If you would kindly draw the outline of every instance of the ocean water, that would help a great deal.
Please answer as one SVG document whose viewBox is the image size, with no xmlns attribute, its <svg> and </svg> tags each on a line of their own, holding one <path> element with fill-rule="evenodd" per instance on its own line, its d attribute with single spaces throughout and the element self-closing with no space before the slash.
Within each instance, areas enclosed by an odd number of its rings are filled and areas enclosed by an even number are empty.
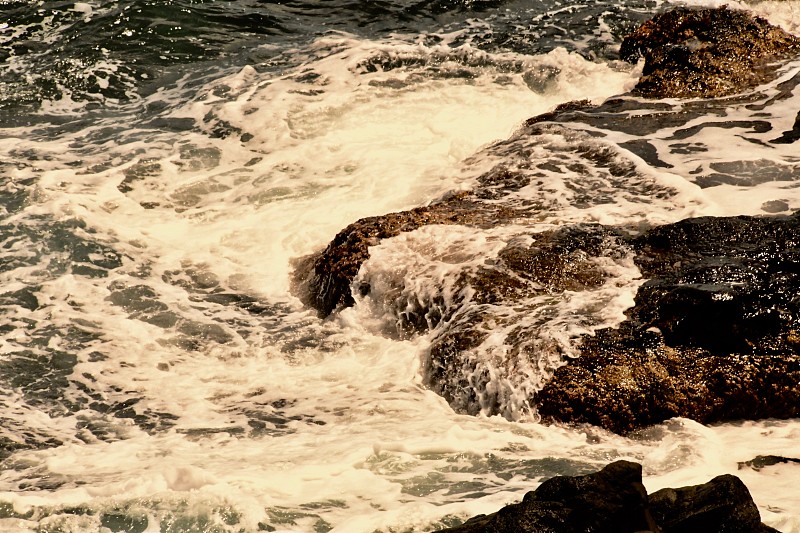
<svg viewBox="0 0 800 533">
<path fill-rule="evenodd" d="M 800 466 L 792 463 L 755 469 L 739 465 L 759 455 L 797 456 L 800 420 L 771 420 L 706 426 L 678 418 L 624 437 L 591 427 L 543 426 L 524 398 L 547 377 L 532 366 L 507 383 L 507 416 L 462 416 L 424 385 L 427 335 L 399 335 L 389 301 L 404 289 L 420 295 L 446 287 L 454 269 L 490 256 L 515 237 L 506 231 L 431 226 L 379 244 L 358 276 L 370 278 L 374 290 L 353 307 L 324 320 L 300 303 L 291 286 L 294 260 L 323 248 L 338 231 L 358 218 L 415 207 L 473 185 L 478 176 L 497 165 L 518 168 L 571 154 L 580 143 L 601 145 L 635 168 L 637 179 L 614 181 L 590 172 L 554 172 L 541 187 L 519 191 L 519 204 L 532 206 L 530 223 L 548 228 L 571 221 L 649 226 L 701 215 L 787 213 L 800 208 L 800 160 L 795 143 L 767 143 L 792 127 L 800 105 L 800 60 L 784 65 L 777 80 L 748 94 L 710 103 L 668 100 L 656 111 L 644 101 L 622 96 L 626 113 L 655 117 L 645 131 L 578 123 L 533 142 L 518 131 L 524 120 L 575 98 L 603 102 L 632 88 L 641 67 L 617 59 L 622 36 L 657 12 L 678 4 L 657 1 L 389 0 L 378 2 L 157 0 L 69 2 L 0 1 L 0 531 L 250 532 L 425 532 L 500 508 L 553 475 L 589 473 L 618 458 L 642 462 L 647 490 L 701 483 L 724 472 L 739 475 L 751 491 L 765 522 L 785 533 L 800 532 Z M 616 282 L 589 294 L 547 303 L 550 319 L 529 327 L 567 350 L 578 335 L 620 319 L 641 279 L 631 261 L 609 264 Z M 736 4 L 800 34 L 800 1 L 774 0 Z"/>
</svg>

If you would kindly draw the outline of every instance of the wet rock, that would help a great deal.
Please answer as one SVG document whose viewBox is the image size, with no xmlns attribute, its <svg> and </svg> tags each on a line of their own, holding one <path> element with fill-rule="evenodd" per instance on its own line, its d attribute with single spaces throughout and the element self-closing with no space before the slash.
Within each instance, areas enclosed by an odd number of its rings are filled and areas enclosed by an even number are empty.
<svg viewBox="0 0 800 533">
<path fill-rule="evenodd" d="M 515 216 L 514 210 L 498 205 L 486 204 L 469 193 L 459 193 L 429 206 L 391 214 L 361 219 L 342 230 L 322 252 L 302 259 L 296 265 L 295 291 L 304 303 L 318 310 L 322 316 L 326 316 L 338 308 L 352 306 L 354 302 L 350 286 L 363 262 L 369 258 L 369 248 L 384 239 L 431 224 L 455 224 L 477 227 L 486 227 L 507 222 Z M 369 287 L 363 287 L 361 291 L 368 291 Z"/>
<path fill-rule="evenodd" d="M 571 101 L 557 105 L 553 110 L 533 117 L 524 122 L 526 126 L 531 126 L 539 123 L 551 121 L 563 120 L 564 117 L 569 115 L 574 112 L 578 112 L 592 109 L 596 107 L 590 100 L 583 99 L 585 100 L 579 100 Z"/>
<path fill-rule="evenodd" d="M 611 276 L 597 259 L 622 260 L 627 253 L 621 232 L 598 225 L 574 225 L 533 234 L 529 240 L 512 242 L 501 251 L 493 265 L 470 271 L 460 276 L 459 285 L 469 288 L 470 298 L 458 301 L 458 309 L 444 316 L 432 341 L 424 370 L 426 386 L 445 398 L 456 411 L 471 414 L 485 413 L 502 415 L 515 420 L 529 406 L 520 396 L 526 390 L 532 395 L 556 369 L 566 355 L 558 342 L 542 332 L 553 319 L 550 307 L 554 298 L 558 300 L 567 291 L 582 292 L 600 288 Z M 514 306 L 516 313 L 509 313 L 509 304 Z"/>
<path fill-rule="evenodd" d="M 647 97 L 661 98 L 680 97 L 715 97 L 729 95 L 761 84 L 773 78 L 776 69 L 774 62 L 796 56 L 800 51 L 800 39 L 746 12 L 721 7 L 713 9 L 678 8 L 656 16 L 624 39 L 620 49 L 620 56 L 633 63 L 643 56 L 645 60 L 643 72 L 634 92 Z"/>
<path fill-rule="evenodd" d="M 541 291 L 549 293 L 567 291 L 578 291 L 601 285 L 605 275 L 601 268 L 591 259 L 601 256 L 610 249 L 619 249 L 624 234 L 612 228 L 606 228 L 597 224 L 582 224 L 562 227 L 554 230 L 541 232 L 531 236 L 532 242 L 527 247 L 511 244 L 499 253 L 499 258 L 510 271 L 522 278 L 537 284 Z M 486 291 L 481 284 L 474 284 L 478 290 Z"/>
<path fill-rule="evenodd" d="M 480 533 L 507 532 L 530 533 L 612 532 L 705 533 L 711 531 L 766 533 L 776 531 L 761 523 L 759 512 L 747 489 L 739 479 L 731 475 L 720 476 L 702 485 L 673 489 L 664 489 L 648 496 L 642 482 L 641 464 L 618 460 L 595 473 L 582 476 L 558 476 L 545 481 L 535 490 L 526 494 L 521 503 L 508 505 L 492 515 L 479 515 L 458 526 L 440 531 L 443 533 Z"/>
<path fill-rule="evenodd" d="M 757 507 L 743 482 L 735 476 L 727 474 L 716 477 L 704 484 L 674 489 L 668 488 L 657 491 L 649 496 L 650 509 L 654 520 L 664 533 L 715 532 L 760 533 L 776 532 L 776 530 L 763 524 Z"/>
<path fill-rule="evenodd" d="M 634 237 L 622 229 L 593 225 L 574 225 L 533 233 L 512 241 L 489 262 L 462 272 L 452 284 L 453 293 L 397 302 L 398 328 L 407 333 L 434 331 L 422 368 L 426 386 L 444 397 L 456 411 L 471 414 L 498 414 L 513 420 L 534 410 L 547 422 L 588 423 L 622 434 L 678 416 L 708 423 L 745 419 L 800 417 L 800 266 L 800 213 L 791 216 L 698 218 L 658 227 Z M 360 266 L 368 257 L 371 244 L 430 223 L 487 225 L 507 223 L 514 213 L 463 194 L 426 208 L 365 219 L 345 229 L 323 253 L 309 259 L 307 285 L 309 301 L 323 313 L 352 303 L 352 289 L 368 294 L 369 284 L 351 287 Z M 595 329 L 578 337 L 572 348 L 559 336 L 556 310 L 568 293 L 589 294 L 617 281 L 612 266 L 623 264 L 630 254 L 646 281 L 640 286 L 626 320 L 616 327 Z"/>
<path fill-rule="evenodd" d="M 636 263 L 648 281 L 641 286 L 626 320 L 618 328 L 601 330 L 582 340 L 579 358 L 556 370 L 552 380 L 538 393 L 536 402 L 540 414 L 547 420 L 595 424 L 622 433 L 674 417 L 686 417 L 704 423 L 741 419 L 788 418 L 800 416 L 800 359 L 798 355 L 800 318 L 800 271 L 797 255 L 800 251 L 800 214 L 786 217 L 743 217 L 690 219 L 651 230 L 631 241 L 637 252 Z"/>
<path fill-rule="evenodd" d="M 780 464 L 784 464 L 788 463 L 793 464 L 800 464 L 800 458 L 795 458 L 771 455 L 764 456 L 760 455 L 748 461 L 738 463 L 738 467 L 740 470 L 747 467 L 751 468 L 754 470 L 759 471 L 763 468 Z"/>
<path fill-rule="evenodd" d="M 799 266 L 800 215 L 770 217 L 697 218 L 659 227 L 634 238 L 602 226 L 573 226 L 536 234 L 528 246 L 508 245 L 492 268 L 479 269 L 461 280 L 473 290 L 472 298 L 445 320 L 433 338 L 424 370 L 428 387 L 444 397 L 458 412 L 497 414 L 513 419 L 519 416 L 520 395 L 529 395 L 529 402 L 547 422 L 591 423 L 621 434 L 679 416 L 706 423 L 743 419 L 786 418 L 800 416 L 800 343 L 800 270 Z M 605 328 L 583 336 L 574 358 L 567 358 L 560 345 L 542 333 L 553 317 L 541 312 L 539 297 L 567 292 L 584 292 L 601 286 L 609 276 L 597 262 L 612 250 L 620 257 L 633 249 L 636 263 L 646 280 L 637 293 L 634 306 L 626 312 L 628 319 L 615 328 Z M 508 301 L 521 313 L 514 318 L 507 313 Z"/>
<path fill-rule="evenodd" d="M 534 491 L 527 493 L 521 503 L 510 505 L 491 515 L 478 516 L 457 527 L 443 530 L 448 533 L 536 532 L 541 533 L 555 532 L 564 533 L 591 531 L 599 533 L 606 532 L 620 533 L 647 530 L 648 525 L 645 513 L 647 502 L 646 490 L 642 484 L 641 465 L 624 461 L 618 461 L 607 466 L 597 473 L 574 477 L 558 476 L 545 481 Z"/>
<path fill-rule="evenodd" d="M 544 420 L 597 425 L 618 433 L 624 433 L 675 417 L 683 417 L 706 423 L 745 419 L 788 418 L 800 416 L 800 393 L 797 388 L 800 377 L 800 357 L 793 355 L 782 356 L 729 354 L 725 356 L 713 355 L 702 349 L 667 346 L 657 332 L 623 328 L 607 329 L 584 339 L 580 357 L 557 369 L 553 377 L 537 395 L 536 406 Z"/>
<path fill-rule="evenodd" d="M 662 331 L 666 345 L 702 348 L 715 355 L 735 353 L 772 355 L 797 353 L 800 342 L 797 332 L 800 307 L 797 291 L 800 280 L 800 213 L 791 216 L 757 217 L 695 218 L 656 228 L 635 240 L 637 263 L 648 282 L 640 289 L 635 306 L 628 316 L 643 327 L 655 327 Z"/>
</svg>

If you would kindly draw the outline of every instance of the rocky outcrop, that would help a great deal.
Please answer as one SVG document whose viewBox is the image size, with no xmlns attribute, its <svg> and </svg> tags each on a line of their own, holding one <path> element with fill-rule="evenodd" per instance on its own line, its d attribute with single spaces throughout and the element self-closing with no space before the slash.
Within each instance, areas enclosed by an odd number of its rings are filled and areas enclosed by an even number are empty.
<svg viewBox="0 0 800 533">
<path fill-rule="evenodd" d="M 733 94 L 765 82 L 774 76 L 776 61 L 800 54 L 800 39 L 747 12 L 723 8 L 701 9 L 679 8 L 656 16 L 625 38 L 621 46 L 620 55 L 624 59 L 635 63 L 642 56 L 645 60 L 643 72 L 634 92 L 649 97 L 659 98 L 678 97 L 717 97 Z"/>
<path fill-rule="evenodd" d="M 442 530 L 441 533 L 504 533 L 512 531 L 518 533 L 569 533 L 573 532 L 616 533 L 651 532 L 656 533 L 699 533 L 714 532 L 767 533 L 776 531 L 762 523 L 757 508 L 744 484 L 734 475 L 721 475 L 704 484 L 676 489 L 666 488 L 649 495 L 642 483 L 642 465 L 626 461 L 616 461 L 595 473 L 582 476 L 558 476 L 545 481 L 535 490 L 527 493 L 521 503 L 509 505 L 494 514 L 474 517 L 460 526 Z"/>
<path fill-rule="evenodd" d="M 680 416 L 706 423 L 742 419 L 787 418 L 800 416 L 800 329 L 800 260 L 800 214 L 791 216 L 690 219 L 653 229 L 637 237 L 628 237 L 619 229 L 596 226 L 574 226 L 536 234 L 528 247 L 508 246 L 491 270 L 480 270 L 465 281 L 475 290 L 471 305 L 451 319 L 432 340 L 426 375 L 429 387 L 446 398 L 456 410 L 468 413 L 498 413 L 513 419 L 504 390 L 492 385 L 501 370 L 486 368 L 475 354 L 490 335 L 496 335 L 499 311 L 490 306 L 511 296 L 520 308 L 531 295 L 587 290 L 603 285 L 606 276 L 596 259 L 633 250 L 635 263 L 648 281 L 641 286 L 623 324 L 584 335 L 578 346 L 579 356 L 556 368 L 540 392 L 530 392 L 531 403 L 545 420 L 591 424 L 622 433 Z M 541 332 L 518 325 L 506 338 L 506 375 L 519 371 L 518 359 L 532 360 L 551 348 L 530 338 Z"/>
<path fill-rule="evenodd" d="M 797 297 L 800 292 L 800 214 L 787 217 L 747 217 L 690 219 L 654 229 L 632 240 L 638 266 L 648 280 L 637 292 L 635 305 L 625 313 L 630 317 L 619 328 L 603 330 L 584 338 L 579 358 L 558 369 L 536 398 L 539 411 L 545 419 L 596 424 L 621 433 L 677 416 L 690 418 L 705 423 L 739 419 L 787 418 L 800 416 L 800 301 Z"/>
<path fill-rule="evenodd" d="M 754 136 L 773 128 L 751 94 L 736 104 L 753 111 L 748 120 L 726 121 L 728 99 L 674 103 L 618 97 L 596 107 L 585 101 L 568 103 L 526 122 L 512 137 L 488 147 L 481 155 L 499 161 L 494 168 L 475 177 L 473 190 L 448 196 L 424 207 L 360 220 L 343 229 L 323 251 L 297 262 L 295 290 L 299 297 L 323 317 L 375 295 L 375 306 L 393 317 L 397 335 L 430 334 L 422 369 L 426 385 L 463 413 L 500 414 L 512 420 L 537 411 L 546 421 L 597 425 L 621 434 L 677 416 L 704 422 L 800 417 L 800 216 L 696 218 L 652 228 L 646 223 L 651 202 L 672 198 L 676 191 L 658 184 L 625 154 L 632 151 L 652 167 L 669 168 L 676 158 L 706 150 L 697 133 L 709 127 L 774 151 L 774 131 L 766 142 Z M 768 62 L 798 52 L 798 40 L 747 14 L 725 9 L 679 10 L 656 17 L 626 40 L 621 52 L 630 58 L 642 53 L 650 63 L 637 90 L 649 96 L 717 95 L 759 83 Z M 426 285 L 404 265 L 389 265 L 379 274 L 362 272 L 375 248 L 395 238 L 434 229 L 431 225 L 457 226 L 483 231 L 499 247 Z M 704 188 L 724 183 L 750 187 L 766 180 L 795 181 L 796 155 L 763 175 L 738 161 L 700 162 L 686 179 Z M 605 216 L 609 204 L 635 216 L 630 226 L 580 223 Z M 618 293 L 636 294 L 624 317 L 602 315 Z M 787 98 L 800 84 L 799 76 L 783 82 L 775 98 Z M 602 141 L 605 131 L 621 132 L 626 140 L 615 147 Z M 650 138 L 657 138 L 668 147 L 650 145 Z"/>
<path fill-rule="evenodd" d="M 594 424 L 621 434 L 674 417 L 686 417 L 705 423 L 742 419 L 800 417 L 800 299 L 800 214 L 790 216 L 711 218 L 688 219 L 631 236 L 620 228 L 593 225 L 574 225 L 530 234 L 524 245 L 514 240 L 489 265 L 463 272 L 454 283 L 457 292 L 469 288 L 469 297 L 454 302 L 448 311 L 429 302 L 412 311 L 403 303 L 402 327 L 418 332 L 437 327 L 425 365 L 426 383 L 460 412 L 498 414 L 514 419 L 518 414 L 519 394 L 526 394 L 530 405 L 547 421 Z M 625 321 L 615 328 L 604 328 L 583 336 L 577 344 L 577 356 L 547 368 L 542 353 L 557 352 L 550 361 L 563 359 L 562 347 L 542 336 L 542 324 L 553 317 L 541 311 L 541 301 L 561 293 L 594 291 L 615 280 L 603 265 L 621 261 L 631 255 L 646 281 L 639 289 Z M 480 357 L 504 330 L 504 364 L 492 366 Z M 541 371 L 540 380 L 524 371 L 529 364 Z M 515 316 L 506 312 L 510 301 L 521 312 Z M 373 227 L 382 227 L 377 218 L 369 220 Z M 366 240 L 355 240 L 366 248 Z M 473 214 L 470 221 L 482 220 Z"/>
<path fill-rule="evenodd" d="M 363 262 L 369 258 L 369 248 L 382 240 L 432 224 L 454 224 L 478 227 L 484 227 L 510 221 L 515 215 L 515 211 L 506 207 L 487 205 L 470 193 L 459 193 L 446 198 L 435 204 L 406 211 L 362 219 L 348 226 L 337 235 L 324 251 L 302 259 L 296 266 L 295 291 L 305 304 L 318 310 L 321 316 L 326 316 L 338 308 L 352 306 L 354 302 L 350 286 Z M 369 287 L 362 287 L 361 291 L 368 291 Z"/>
</svg>

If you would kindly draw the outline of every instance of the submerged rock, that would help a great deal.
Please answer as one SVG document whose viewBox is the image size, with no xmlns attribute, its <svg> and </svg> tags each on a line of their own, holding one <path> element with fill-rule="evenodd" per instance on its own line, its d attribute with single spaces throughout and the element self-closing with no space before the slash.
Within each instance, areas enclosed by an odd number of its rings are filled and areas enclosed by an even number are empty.
<svg viewBox="0 0 800 533">
<path fill-rule="evenodd" d="M 582 476 L 558 476 L 545 481 L 535 490 L 527 493 L 521 503 L 508 505 L 492 515 L 479 515 L 459 526 L 439 531 L 442 533 L 503 533 L 512 531 L 518 533 L 569 533 L 573 532 L 614 533 L 652 532 L 657 533 L 697 533 L 716 532 L 767 533 L 776 531 L 762 523 L 757 508 L 744 484 L 737 477 L 730 475 L 719 476 L 704 484 L 676 489 L 663 489 L 649 496 L 642 482 L 642 468 L 639 464 L 626 461 L 615 461 L 598 472 Z"/>
<path fill-rule="evenodd" d="M 634 92 L 649 97 L 661 98 L 678 97 L 717 97 L 733 94 L 763 83 L 774 77 L 776 61 L 796 56 L 800 51 L 800 39 L 746 12 L 723 7 L 712 9 L 678 8 L 659 15 L 648 21 L 624 39 L 619 52 L 623 59 L 633 62 L 644 56 L 645 62 L 643 72 Z"/>
<path fill-rule="evenodd" d="M 764 468 L 780 464 L 796 464 L 800 465 L 800 458 L 795 458 L 771 455 L 760 455 L 748 461 L 738 463 L 739 470 L 748 467 L 754 470 L 759 471 Z"/>
</svg>

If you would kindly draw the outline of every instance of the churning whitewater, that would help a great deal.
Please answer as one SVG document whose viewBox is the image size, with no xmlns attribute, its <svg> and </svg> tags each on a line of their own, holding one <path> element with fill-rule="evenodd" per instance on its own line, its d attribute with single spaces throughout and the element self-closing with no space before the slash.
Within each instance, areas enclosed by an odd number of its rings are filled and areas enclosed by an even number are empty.
<svg viewBox="0 0 800 533">
<path fill-rule="evenodd" d="M 610 183 L 597 176 L 553 172 L 542 186 L 519 196 L 543 229 L 568 221 L 648 226 L 693 216 L 780 213 L 800 209 L 800 161 L 791 144 L 759 148 L 760 133 L 708 124 L 769 121 L 776 131 L 790 130 L 800 102 L 800 61 L 788 62 L 760 98 L 700 111 L 678 100 L 657 112 L 677 119 L 646 131 L 615 132 L 590 124 L 572 136 L 555 132 L 537 145 L 516 134 L 524 120 L 577 98 L 599 103 L 633 88 L 642 68 L 618 60 L 621 38 L 669 2 L 458 1 L 357 3 L 94 0 L 90 2 L 2 2 L 0 15 L 0 531 L 167 531 L 426 532 L 495 511 L 553 475 L 589 473 L 618 458 L 642 462 L 647 490 L 699 483 L 724 472 L 739 475 L 753 495 L 765 523 L 786 533 L 800 532 L 800 465 L 789 463 L 756 470 L 739 466 L 758 455 L 796 456 L 800 420 L 771 420 L 706 426 L 679 418 L 623 437 L 597 428 L 542 425 L 524 398 L 548 376 L 533 364 L 509 384 L 507 416 L 460 415 L 425 385 L 424 336 L 398 331 L 389 301 L 405 288 L 419 294 L 447 291 L 452 272 L 497 251 L 517 237 L 506 231 L 432 226 L 380 243 L 358 274 L 373 286 L 370 294 L 326 320 L 300 302 L 291 280 L 297 260 L 323 248 L 343 227 L 360 218 L 420 206 L 468 187 L 498 163 L 519 169 L 559 152 L 566 162 L 577 143 L 600 143 L 636 169 L 638 179 Z M 528 327 L 567 350 L 577 336 L 620 321 L 642 279 L 631 259 L 606 263 L 616 281 L 589 294 L 550 302 Z M 776 1 L 735 4 L 800 33 L 800 2 Z M 666 141 L 680 129 L 685 136 L 680 153 Z M 657 113 L 630 98 L 630 114 Z M 631 149 L 646 136 L 656 155 Z M 743 183 L 724 178 L 733 174 L 750 176 Z"/>
</svg>

